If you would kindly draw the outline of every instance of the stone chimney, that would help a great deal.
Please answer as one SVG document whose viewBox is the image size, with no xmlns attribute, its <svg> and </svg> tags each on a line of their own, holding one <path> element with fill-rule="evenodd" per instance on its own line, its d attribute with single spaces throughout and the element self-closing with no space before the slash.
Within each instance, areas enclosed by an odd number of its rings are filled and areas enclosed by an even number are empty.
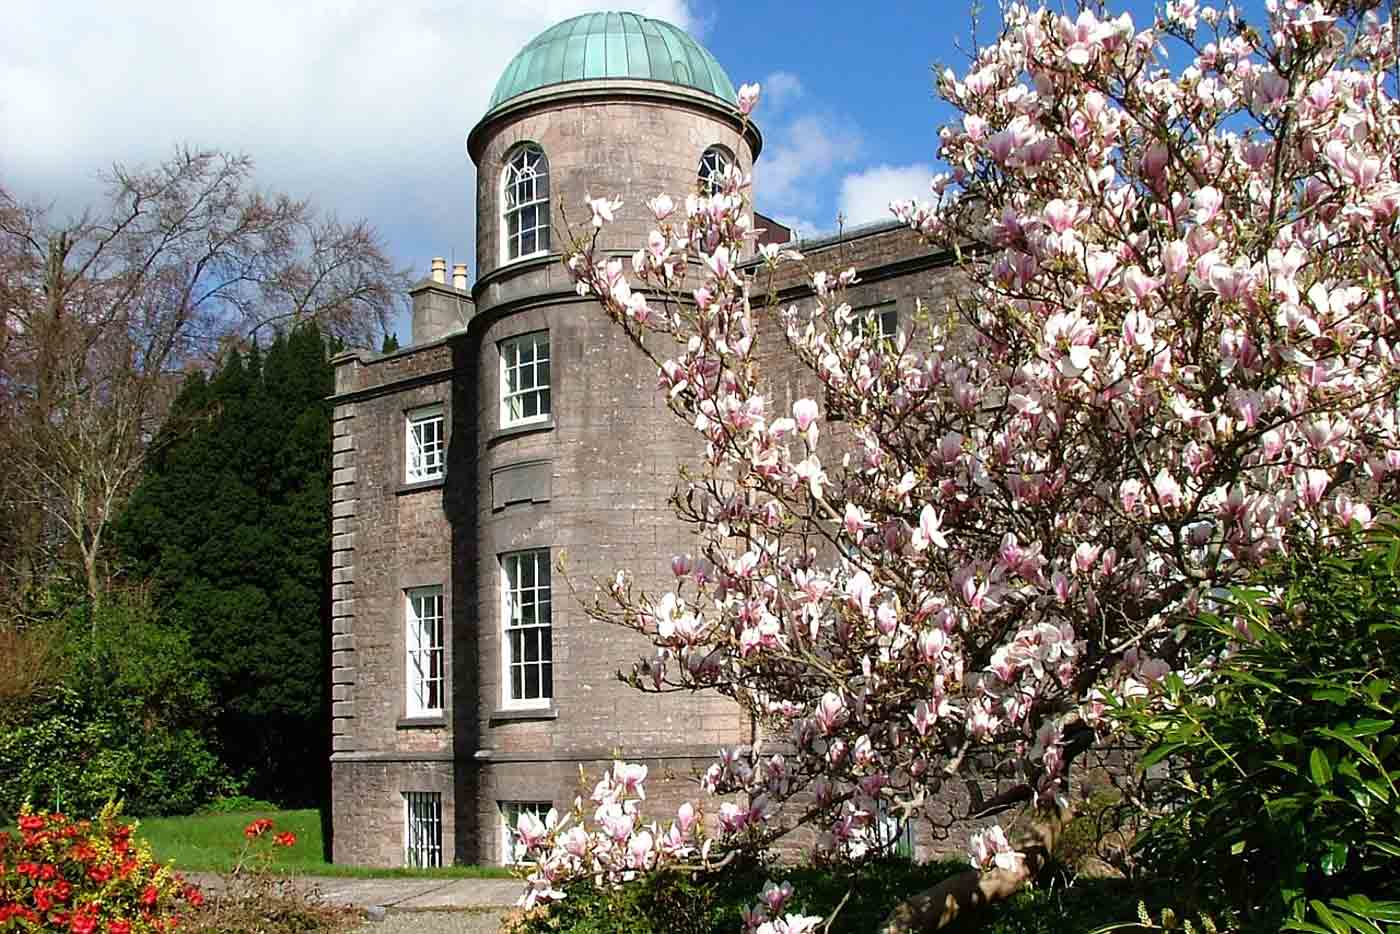
<svg viewBox="0 0 1400 934">
<path fill-rule="evenodd" d="M 447 281 L 447 263 L 445 258 L 435 257 L 432 261 L 430 275 L 410 288 L 409 293 L 412 300 L 412 327 L 411 344 L 418 345 L 434 341 L 465 328 L 476 308 L 467 286 L 467 267 L 465 263 L 454 264 L 451 285 Z"/>
</svg>

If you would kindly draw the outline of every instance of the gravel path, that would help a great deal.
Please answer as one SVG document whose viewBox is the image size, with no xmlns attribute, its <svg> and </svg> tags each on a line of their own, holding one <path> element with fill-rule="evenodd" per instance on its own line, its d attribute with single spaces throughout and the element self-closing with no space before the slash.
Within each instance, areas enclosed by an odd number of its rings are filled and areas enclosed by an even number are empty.
<svg viewBox="0 0 1400 934">
<path fill-rule="evenodd" d="M 498 934 L 501 928 L 501 912 L 493 909 L 478 910 L 390 911 L 383 921 L 365 921 L 353 934 Z"/>
</svg>

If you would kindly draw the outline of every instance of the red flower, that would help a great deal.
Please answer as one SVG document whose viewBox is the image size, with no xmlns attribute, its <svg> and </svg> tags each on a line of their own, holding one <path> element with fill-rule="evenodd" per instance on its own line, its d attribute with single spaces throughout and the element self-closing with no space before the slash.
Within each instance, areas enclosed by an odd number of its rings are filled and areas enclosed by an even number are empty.
<svg viewBox="0 0 1400 934">
<path fill-rule="evenodd" d="M 69 857 L 77 862 L 88 863 L 93 862 L 97 857 L 96 850 L 90 845 L 86 843 L 79 843 L 72 848 L 69 852 Z"/>
<path fill-rule="evenodd" d="M 42 830 L 45 825 L 45 821 L 43 817 L 39 815 L 26 815 L 20 817 L 18 825 L 21 830 L 30 832 Z"/>
<path fill-rule="evenodd" d="M 128 852 L 131 845 L 129 840 L 125 838 L 113 838 L 112 848 L 115 853 L 120 854 L 124 854 Z"/>
<path fill-rule="evenodd" d="M 49 822 L 56 825 L 65 823 L 67 820 L 67 816 L 60 812 L 55 812 L 49 815 Z"/>
<path fill-rule="evenodd" d="M 113 873 L 110 865 L 106 864 L 102 864 L 89 869 L 87 874 L 89 879 L 100 885 L 106 883 L 111 877 Z"/>
<path fill-rule="evenodd" d="M 53 906 L 52 892 L 48 889 L 41 886 L 33 890 L 33 899 L 35 907 L 41 911 L 46 911 Z"/>
<path fill-rule="evenodd" d="M 157 888 L 153 885 L 148 885 L 142 893 L 140 897 L 141 903 L 147 907 L 153 907 L 158 900 L 160 894 Z"/>
<path fill-rule="evenodd" d="M 44 881 L 52 881 L 58 878 L 58 872 L 56 866 L 46 863 L 39 867 L 38 878 Z"/>
<path fill-rule="evenodd" d="M 23 861 L 16 865 L 16 873 L 28 876 L 32 878 L 38 874 L 39 869 L 38 864 L 28 861 Z"/>
<path fill-rule="evenodd" d="M 106 928 L 107 934 L 130 934 L 131 926 L 127 920 L 115 919 L 107 922 Z"/>
<path fill-rule="evenodd" d="M 285 831 L 276 835 L 274 839 L 274 844 L 280 846 L 289 848 L 295 845 L 296 841 L 296 837 L 294 833 L 290 831 Z"/>
<path fill-rule="evenodd" d="M 122 862 L 119 868 L 119 875 L 124 879 L 130 876 L 133 871 L 137 868 L 138 864 L 137 860 L 132 857 Z"/>
<path fill-rule="evenodd" d="M 52 888 L 56 898 L 60 901 L 66 902 L 72 894 L 72 888 L 69 882 L 65 879 L 59 879 Z"/>
<path fill-rule="evenodd" d="M 73 914 L 70 920 L 70 930 L 75 934 L 94 934 L 97 927 L 97 919 L 94 914 L 83 912 Z"/>
<path fill-rule="evenodd" d="M 273 821 L 266 818 L 253 820 L 245 827 L 244 834 L 248 839 L 253 839 L 260 836 L 273 828 Z"/>
<path fill-rule="evenodd" d="M 204 897 L 200 889 L 194 885 L 189 885 L 184 888 L 183 895 L 185 901 L 193 907 L 198 908 L 204 904 Z"/>
<path fill-rule="evenodd" d="M 132 833 L 132 826 L 119 824 L 111 828 L 109 832 L 112 839 L 116 840 L 120 839 L 124 840 L 130 837 Z"/>
</svg>

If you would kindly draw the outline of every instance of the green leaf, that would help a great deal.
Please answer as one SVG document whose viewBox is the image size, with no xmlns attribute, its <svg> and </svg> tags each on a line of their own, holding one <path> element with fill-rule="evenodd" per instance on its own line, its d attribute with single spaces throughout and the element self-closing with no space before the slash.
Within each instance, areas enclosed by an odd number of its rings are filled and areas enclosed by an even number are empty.
<svg viewBox="0 0 1400 934">
<path fill-rule="evenodd" d="M 1360 756 L 1369 764 L 1379 768 L 1381 764 L 1372 750 L 1351 736 L 1332 728 L 1323 727 L 1315 731 L 1322 735 L 1336 740 L 1346 745 Z"/>
<path fill-rule="evenodd" d="M 1374 840 L 1370 842 L 1370 846 L 1394 857 L 1400 857 L 1400 846 L 1387 842 Z M 1393 920 L 1400 921 L 1400 909 L 1397 909 L 1397 915 L 1393 918 L 1386 918 L 1386 920 Z"/>
<path fill-rule="evenodd" d="M 1350 934 L 1350 926 L 1340 919 L 1321 901 L 1314 899 L 1309 902 L 1316 916 L 1336 934 Z"/>
<path fill-rule="evenodd" d="M 1321 865 L 1324 875 L 1333 876 L 1345 868 L 1349 852 L 1349 846 L 1345 841 L 1334 840 L 1323 843 L 1325 848 L 1321 861 Z"/>
<path fill-rule="evenodd" d="M 1236 681 L 1250 684 L 1276 694 L 1283 693 L 1281 689 L 1276 685 L 1245 671 L 1237 669 L 1229 669 L 1223 672 L 1226 677 Z"/>
<path fill-rule="evenodd" d="M 1362 783 L 1369 793 L 1378 799 L 1383 803 L 1389 803 L 1391 796 L 1390 790 L 1385 783 L 1372 779 L 1363 779 Z"/>
<path fill-rule="evenodd" d="M 1143 769 L 1149 768 L 1175 752 L 1185 747 L 1185 743 L 1175 742 L 1177 743 L 1165 743 L 1153 747 L 1143 756 L 1139 767 Z"/>
<path fill-rule="evenodd" d="M 1323 700 L 1338 704 L 1344 704 L 1350 701 L 1350 693 L 1344 690 L 1337 688 L 1327 688 L 1314 691 L 1311 696 L 1313 700 Z"/>
<path fill-rule="evenodd" d="M 1332 779 L 1332 771 L 1330 763 L 1325 753 L 1320 748 L 1314 748 L 1311 753 L 1309 762 L 1312 778 L 1315 784 L 1321 787 L 1330 786 Z"/>
<path fill-rule="evenodd" d="M 1388 731 L 1394 724 L 1395 720 L 1367 719 L 1358 720 L 1344 731 L 1356 737 L 1373 735 Z"/>
</svg>

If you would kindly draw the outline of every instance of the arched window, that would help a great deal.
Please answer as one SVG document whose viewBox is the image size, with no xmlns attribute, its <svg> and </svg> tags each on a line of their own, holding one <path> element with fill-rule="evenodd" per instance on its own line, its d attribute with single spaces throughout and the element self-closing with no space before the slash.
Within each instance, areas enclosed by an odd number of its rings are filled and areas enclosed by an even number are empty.
<svg viewBox="0 0 1400 934">
<path fill-rule="evenodd" d="M 505 262 L 549 251 L 550 245 L 549 217 L 550 201 L 548 162 L 542 149 L 533 143 L 520 146 L 512 152 L 507 162 L 503 177 L 503 221 Z"/>
<path fill-rule="evenodd" d="M 698 171 L 699 186 L 702 194 L 711 194 L 719 188 L 721 179 L 735 161 L 731 152 L 723 146 L 715 145 L 706 149 L 701 158 Z"/>
</svg>

